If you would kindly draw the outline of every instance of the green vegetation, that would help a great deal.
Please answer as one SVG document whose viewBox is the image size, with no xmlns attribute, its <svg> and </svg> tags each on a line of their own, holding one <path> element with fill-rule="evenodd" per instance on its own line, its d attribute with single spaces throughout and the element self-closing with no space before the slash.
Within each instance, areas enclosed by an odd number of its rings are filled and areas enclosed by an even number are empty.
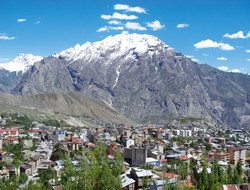
<svg viewBox="0 0 250 190">
<path fill-rule="evenodd" d="M 27 188 L 20 188 L 19 185 L 24 183 L 28 180 L 26 174 L 22 174 L 18 177 L 14 177 L 8 180 L 0 179 L 0 189 L 17 190 L 15 189 L 30 190 L 42 190 L 51 189 L 50 181 L 54 181 L 58 185 L 62 185 L 64 190 L 80 189 L 89 190 L 116 190 L 121 189 L 121 184 L 120 175 L 122 171 L 123 163 L 123 159 L 120 153 L 114 153 L 114 159 L 109 160 L 106 154 L 106 147 L 102 144 L 98 144 L 94 149 L 82 151 L 83 156 L 81 160 L 79 160 L 77 167 L 73 164 L 71 158 L 65 153 L 63 162 L 64 160 L 63 168 L 61 172 L 61 179 L 59 183 L 55 172 L 51 167 L 39 173 L 40 180 L 38 182 L 34 182 L 30 181 Z M 56 147 L 59 148 L 59 146 Z"/>
<path fill-rule="evenodd" d="M 118 153 L 114 155 L 116 157 L 111 163 L 108 159 L 106 155 L 106 148 L 102 145 L 98 145 L 95 149 L 85 152 L 85 156 L 79 161 L 78 169 L 76 170 L 69 157 L 67 155 L 64 161 L 64 167 L 61 173 L 61 183 L 65 190 L 77 189 L 96 190 L 117 189 L 121 189 L 121 185 L 120 176 L 122 169 L 123 161 L 122 156 Z"/>
<path fill-rule="evenodd" d="M 31 126 L 32 122 L 32 121 L 29 117 L 25 115 L 13 114 L 8 114 L 4 113 L 6 114 L 1 114 L 2 119 L 3 117 L 7 117 L 8 116 L 12 118 L 13 119 L 7 120 L 7 121 L 5 125 L 8 126 L 13 126 L 17 125 L 26 126 Z"/>
<path fill-rule="evenodd" d="M 212 172 L 208 174 L 207 167 L 208 169 L 208 164 L 206 160 L 203 160 L 203 165 L 202 172 L 198 174 L 194 165 L 191 168 L 192 172 L 192 180 L 194 184 L 197 184 L 197 188 L 203 190 L 208 190 L 212 189 L 215 190 L 219 190 L 221 185 L 224 184 L 240 184 L 243 182 L 242 179 L 243 171 L 241 162 L 238 162 L 237 166 L 233 169 L 230 164 L 227 168 L 226 173 L 224 170 L 218 163 L 217 161 L 214 162 L 212 166 Z"/>
<path fill-rule="evenodd" d="M 42 123 L 47 126 L 61 127 L 59 126 L 61 126 L 59 121 L 51 119 L 46 119 L 48 120 L 43 120 Z"/>
<path fill-rule="evenodd" d="M 198 118 L 191 117 L 187 117 L 185 118 L 178 118 L 177 121 L 180 121 L 183 125 L 184 123 L 193 122 L 199 121 L 202 119 Z"/>
<path fill-rule="evenodd" d="M 23 152 L 24 148 L 22 144 L 22 143 L 19 142 L 18 144 L 9 144 L 4 146 L 3 149 L 4 150 L 13 154 L 14 154 L 13 158 L 15 162 L 15 160 L 23 161 L 24 158 L 23 157 L 22 150 Z"/>
</svg>

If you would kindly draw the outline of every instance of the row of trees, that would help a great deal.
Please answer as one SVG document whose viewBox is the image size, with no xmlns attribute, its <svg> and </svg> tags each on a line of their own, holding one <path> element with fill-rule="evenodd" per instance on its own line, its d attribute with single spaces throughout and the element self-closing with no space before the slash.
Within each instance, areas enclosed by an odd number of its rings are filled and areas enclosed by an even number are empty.
<svg viewBox="0 0 250 190">
<path fill-rule="evenodd" d="M 244 181 L 242 179 L 243 171 L 241 162 L 238 162 L 235 168 L 233 168 L 230 164 L 226 167 L 228 168 L 223 168 L 219 165 L 217 161 L 213 162 L 212 168 L 211 169 L 211 173 L 208 173 L 208 164 L 206 160 L 203 160 L 202 165 L 202 172 L 200 173 L 197 172 L 197 161 L 193 159 L 190 163 L 190 167 L 191 173 L 192 182 L 196 185 L 198 189 L 203 190 L 208 190 L 212 189 L 215 190 L 220 189 L 221 184 L 240 184 Z"/>
</svg>

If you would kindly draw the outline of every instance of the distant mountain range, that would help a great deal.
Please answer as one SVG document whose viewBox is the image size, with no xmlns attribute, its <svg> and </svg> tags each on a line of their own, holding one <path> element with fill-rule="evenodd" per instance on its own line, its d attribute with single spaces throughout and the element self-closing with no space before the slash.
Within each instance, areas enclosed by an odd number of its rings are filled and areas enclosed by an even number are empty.
<svg viewBox="0 0 250 190">
<path fill-rule="evenodd" d="M 219 124 L 234 128 L 243 127 L 247 127 L 250 120 L 250 76 L 245 74 L 224 72 L 210 66 L 203 64 L 198 64 L 173 49 L 154 36 L 146 35 L 124 33 L 114 36 L 110 36 L 103 40 L 93 43 L 88 42 L 82 45 L 77 45 L 59 53 L 42 59 L 40 57 L 19 65 L 29 65 L 20 67 L 21 73 L 17 75 L 18 67 L 7 72 L 8 66 L 0 65 L 6 69 L 0 69 L 0 91 L 17 95 L 30 95 L 54 93 L 68 93 L 74 91 L 105 102 L 119 113 L 134 121 L 141 122 L 161 123 L 165 124 L 177 118 L 193 118 L 215 124 Z"/>
</svg>

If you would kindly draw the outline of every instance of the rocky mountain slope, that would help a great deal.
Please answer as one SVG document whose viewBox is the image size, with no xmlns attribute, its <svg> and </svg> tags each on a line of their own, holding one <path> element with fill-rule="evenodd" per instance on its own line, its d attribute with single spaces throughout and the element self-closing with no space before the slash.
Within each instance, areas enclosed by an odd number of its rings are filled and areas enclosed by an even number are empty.
<svg viewBox="0 0 250 190">
<path fill-rule="evenodd" d="M 93 43 L 88 42 L 82 45 L 77 45 L 56 55 L 48 57 L 36 63 L 19 78 L 11 90 L 12 94 L 30 94 L 66 92 L 74 91 L 105 101 L 116 110 L 120 113 L 139 122 L 146 121 L 161 123 L 166 123 L 175 118 L 184 117 L 198 118 L 212 123 L 235 127 L 247 126 L 250 120 L 250 106 L 249 102 L 250 86 L 250 76 L 241 74 L 224 72 L 207 65 L 198 64 L 174 50 L 157 38 L 150 35 L 144 35 L 123 33 L 115 36 L 110 36 L 101 41 Z"/>
</svg>

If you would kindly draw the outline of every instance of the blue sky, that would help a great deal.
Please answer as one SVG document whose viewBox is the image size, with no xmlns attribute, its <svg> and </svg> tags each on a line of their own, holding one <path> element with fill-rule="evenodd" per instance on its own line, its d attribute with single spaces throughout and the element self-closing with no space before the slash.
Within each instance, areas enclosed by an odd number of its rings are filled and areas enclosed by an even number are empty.
<svg viewBox="0 0 250 190">
<path fill-rule="evenodd" d="M 250 0 L 185 0 L 128 0 L 124 1 L 102 0 L 0 0 L 0 63 L 8 62 L 17 56 L 18 53 L 29 53 L 42 56 L 48 56 L 78 44 L 82 44 L 88 41 L 92 42 L 101 40 L 110 35 L 118 34 L 125 30 L 131 33 L 143 33 L 154 35 L 170 46 L 188 56 L 192 57 L 200 63 L 206 63 L 226 71 L 232 71 L 246 73 L 250 73 Z"/>
</svg>

